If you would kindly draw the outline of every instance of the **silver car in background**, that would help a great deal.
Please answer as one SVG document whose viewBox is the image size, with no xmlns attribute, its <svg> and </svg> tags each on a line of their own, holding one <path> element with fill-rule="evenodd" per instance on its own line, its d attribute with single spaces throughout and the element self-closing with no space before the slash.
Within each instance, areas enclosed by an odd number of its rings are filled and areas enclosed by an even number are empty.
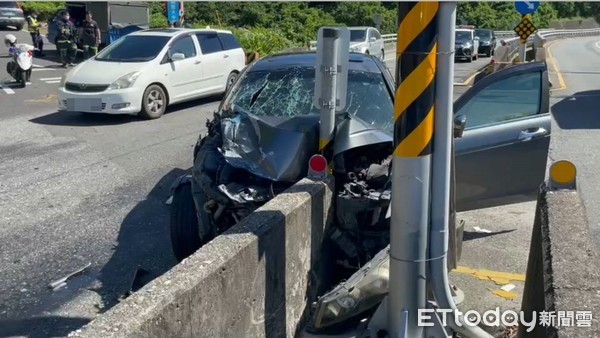
<svg viewBox="0 0 600 338">
<path fill-rule="evenodd" d="M 385 58 L 384 41 L 379 31 L 373 27 L 348 27 L 350 34 L 350 52 L 364 53 L 378 57 L 383 61 Z"/>
</svg>

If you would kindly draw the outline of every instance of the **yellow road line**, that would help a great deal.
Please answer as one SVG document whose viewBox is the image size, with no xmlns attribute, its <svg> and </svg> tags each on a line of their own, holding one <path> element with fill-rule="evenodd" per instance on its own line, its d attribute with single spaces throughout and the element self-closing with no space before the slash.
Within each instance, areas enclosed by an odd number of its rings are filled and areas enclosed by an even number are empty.
<svg viewBox="0 0 600 338">
<path fill-rule="evenodd" d="M 471 275 L 476 278 L 482 280 L 486 280 L 491 281 L 499 285 L 504 285 L 509 283 L 512 281 L 525 281 L 525 275 L 487 270 L 474 269 L 462 266 L 460 266 L 452 271 L 459 273 Z"/>
<path fill-rule="evenodd" d="M 559 88 L 552 88 L 551 91 L 556 91 L 563 90 L 567 88 L 566 83 L 563 77 L 562 73 L 561 73 L 556 60 L 553 56 L 551 50 L 553 46 L 557 44 L 562 41 L 559 40 L 552 43 L 547 47 L 546 48 L 547 52 L 547 56 L 546 58 L 552 66 L 554 70 L 554 71 L 557 75 L 560 86 Z"/>
</svg>

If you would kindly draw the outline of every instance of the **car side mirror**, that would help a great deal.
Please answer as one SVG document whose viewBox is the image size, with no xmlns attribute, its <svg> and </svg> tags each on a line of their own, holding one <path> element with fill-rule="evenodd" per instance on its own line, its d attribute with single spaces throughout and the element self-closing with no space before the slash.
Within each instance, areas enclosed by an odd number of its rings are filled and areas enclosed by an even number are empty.
<svg viewBox="0 0 600 338">
<path fill-rule="evenodd" d="M 454 125 L 453 131 L 454 129 L 454 138 L 460 138 L 464 135 L 463 134 L 466 124 L 466 116 L 464 115 L 458 115 L 454 117 L 453 125 Z"/>
<path fill-rule="evenodd" d="M 171 61 L 180 61 L 185 59 L 185 55 L 182 53 L 175 53 L 171 55 Z"/>
</svg>

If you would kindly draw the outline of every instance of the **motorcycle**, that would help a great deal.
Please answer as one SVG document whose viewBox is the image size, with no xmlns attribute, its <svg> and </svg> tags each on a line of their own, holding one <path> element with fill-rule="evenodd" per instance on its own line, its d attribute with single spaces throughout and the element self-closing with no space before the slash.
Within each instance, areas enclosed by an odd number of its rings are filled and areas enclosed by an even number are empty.
<svg viewBox="0 0 600 338">
<path fill-rule="evenodd" d="M 7 72 L 10 76 L 14 78 L 16 82 L 21 84 L 21 87 L 26 87 L 27 82 L 30 82 L 31 75 L 32 71 L 33 59 L 33 55 L 34 47 L 30 45 L 26 44 L 16 44 L 18 45 L 9 48 L 9 56 L 13 59 L 7 63 Z"/>
</svg>

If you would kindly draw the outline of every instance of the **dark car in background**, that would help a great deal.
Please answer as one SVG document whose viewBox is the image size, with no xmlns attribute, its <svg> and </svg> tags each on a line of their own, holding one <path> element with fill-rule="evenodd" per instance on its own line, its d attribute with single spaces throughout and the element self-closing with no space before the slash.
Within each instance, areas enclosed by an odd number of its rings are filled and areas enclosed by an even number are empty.
<svg viewBox="0 0 600 338">
<path fill-rule="evenodd" d="M 18 30 L 22 30 L 25 25 L 26 21 L 23 11 L 21 7 L 17 2 L 13 1 L 0 1 L 0 28 L 5 28 L 9 26 L 16 28 Z"/>
<path fill-rule="evenodd" d="M 475 34 L 479 39 L 479 46 L 478 53 L 483 54 L 488 57 L 490 57 L 493 55 L 497 45 L 496 37 L 493 30 L 487 29 L 476 29 Z"/>
</svg>

